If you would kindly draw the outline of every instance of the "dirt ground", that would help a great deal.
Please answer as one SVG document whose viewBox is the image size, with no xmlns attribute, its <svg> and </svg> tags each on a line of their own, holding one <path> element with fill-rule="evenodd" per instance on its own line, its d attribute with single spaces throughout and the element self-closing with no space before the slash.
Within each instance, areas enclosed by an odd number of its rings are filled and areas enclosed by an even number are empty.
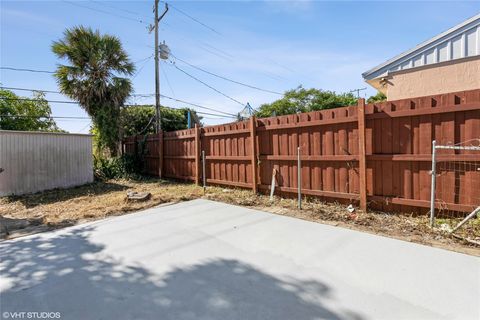
<svg viewBox="0 0 480 320">
<path fill-rule="evenodd" d="M 148 179 L 140 181 L 122 180 L 99 182 L 70 189 L 49 191 L 30 195 L 0 198 L 0 238 L 13 238 L 27 234 L 49 230 L 116 215 L 120 215 L 163 204 L 185 201 L 203 197 L 209 199 L 243 206 L 247 206 L 274 213 L 326 224 L 353 229 L 474 255 L 480 256 L 480 246 L 474 242 L 480 242 L 480 218 L 473 219 L 453 235 L 444 230 L 453 227 L 462 219 L 442 219 L 437 221 L 437 228 L 431 229 L 428 225 L 428 218 L 424 216 L 414 216 L 370 211 L 366 213 L 357 210 L 351 214 L 344 205 L 325 203 L 315 199 L 306 199 L 303 203 L 303 209 L 298 211 L 296 200 L 276 198 L 272 203 L 266 195 L 254 195 L 250 190 L 230 189 L 218 187 L 208 187 L 205 195 L 202 188 L 192 184 L 187 184 L 155 179 Z M 126 201 L 127 191 L 150 192 L 151 196 L 149 200 L 141 202 Z"/>
</svg>

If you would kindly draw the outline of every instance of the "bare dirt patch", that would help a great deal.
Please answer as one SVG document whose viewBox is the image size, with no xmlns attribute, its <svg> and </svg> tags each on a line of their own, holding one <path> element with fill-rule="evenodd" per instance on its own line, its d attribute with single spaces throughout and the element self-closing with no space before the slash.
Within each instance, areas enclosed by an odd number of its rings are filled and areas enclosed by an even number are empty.
<svg viewBox="0 0 480 320">
<path fill-rule="evenodd" d="M 17 197 L 0 198 L 0 237 L 10 238 L 41 231 L 49 230 L 88 221 L 140 210 L 162 204 L 204 198 L 243 206 L 247 206 L 277 214 L 353 229 L 447 249 L 464 253 L 480 256 L 480 247 L 460 238 L 480 241 L 480 219 L 472 219 L 453 236 L 439 227 L 432 229 L 428 226 L 428 218 L 424 216 L 416 216 L 378 212 L 362 212 L 358 210 L 352 213 L 347 210 L 345 205 L 324 203 L 316 199 L 306 199 L 303 204 L 303 210 L 298 210 L 296 200 L 277 198 L 271 203 L 268 196 L 253 194 L 250 190 L 230 189 L 209 186 L 205 195 L 202 188 L 192 184 L 187 184 L 155 179 L 147 179 L 142 181 L 120 180 L 95 183 L 71 189 L 50 191 Z M 150 192 L 151 196 L 148 200 L 139 202 L 126 201 L 127 191 L 142 192 Z M 454 226 L 462 219 L 438 219 L 438 226 L 445 225 Z"/>
</svg>

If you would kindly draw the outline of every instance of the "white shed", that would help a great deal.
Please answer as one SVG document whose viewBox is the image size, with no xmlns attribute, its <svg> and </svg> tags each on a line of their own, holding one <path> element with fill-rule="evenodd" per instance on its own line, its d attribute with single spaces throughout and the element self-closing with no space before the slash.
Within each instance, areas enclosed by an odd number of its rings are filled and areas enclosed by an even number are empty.
<svg viewBox="0 0 480 320">
<path fill-rule="evenodd" d="M 12 131 L 0 130 L 0 196 L 17 195 L 58 188 L 65 188 L 93 182 L 92 136 L 83 134 Z"/>
</svg>

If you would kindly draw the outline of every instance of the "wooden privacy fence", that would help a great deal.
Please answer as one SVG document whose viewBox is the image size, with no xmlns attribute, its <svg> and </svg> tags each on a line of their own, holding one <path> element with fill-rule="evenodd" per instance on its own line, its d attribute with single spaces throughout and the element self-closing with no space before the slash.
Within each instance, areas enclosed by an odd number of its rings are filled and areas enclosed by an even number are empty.
<svg viewBox="0 0 480 320">
<path fill-rule="evenodd" d="M 273 170 L 276 169 L 276 191 L 283 195 L 297 194 L 297 147 L 301 147 L 301 194 L 342 202 L 359 202 L 362 208 L 370 207 L 387 211 L 428 212 L 430 193 L 432 139 L 441 144 L 450 144 L 480 138 L 480 89 L 469 91 L 369 104 L 360 99 L 358 105 L 299 114 L 257 119 L 253 117 L 247 121 L 162 133 L 155 135 L 131 137 L 124 141 L 124 152 L 131 153 L 138 151 L 138 141 L 145 141 L 146 152 L 145 159 L 147 173 L 164 177 L 199 182 L 202 176 L 201 151 L 206 151 L 206 183 L 247 188 L 266 193 L 270 188 Z M 442 208 L 457 211 L 471 211 L 477 203 L 470 203 L 468 199 L 478 199 L 480 194 L 480 171 L 474 170 L 458 178 L 458 182 L 450 186 L 452 193 L 461 193 L 467 196 L 456 197 L 449 203 L 443 204 Z M 438 156 L 437 161 L 461 161 L 480 162 L 480 155 L 467 151 L 443 150 Z"/>
</svg>

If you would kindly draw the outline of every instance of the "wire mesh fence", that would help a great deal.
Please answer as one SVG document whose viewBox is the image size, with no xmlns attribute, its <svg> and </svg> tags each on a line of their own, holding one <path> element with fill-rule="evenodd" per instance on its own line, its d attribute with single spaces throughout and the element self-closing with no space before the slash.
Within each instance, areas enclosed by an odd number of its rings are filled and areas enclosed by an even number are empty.
<svg viewBox="0 0 480 320">
<path fill-rule="evenodd" d="M 430 219 L 433 227 L 436 218 L 450 218 L 469 217 L 469 219 L 475 218 L 480 211 L 480 139 L 473 139 L 456 144 L 438 145 L 433 141 L 432 145 L 432 178 Z"/>
</svg>

